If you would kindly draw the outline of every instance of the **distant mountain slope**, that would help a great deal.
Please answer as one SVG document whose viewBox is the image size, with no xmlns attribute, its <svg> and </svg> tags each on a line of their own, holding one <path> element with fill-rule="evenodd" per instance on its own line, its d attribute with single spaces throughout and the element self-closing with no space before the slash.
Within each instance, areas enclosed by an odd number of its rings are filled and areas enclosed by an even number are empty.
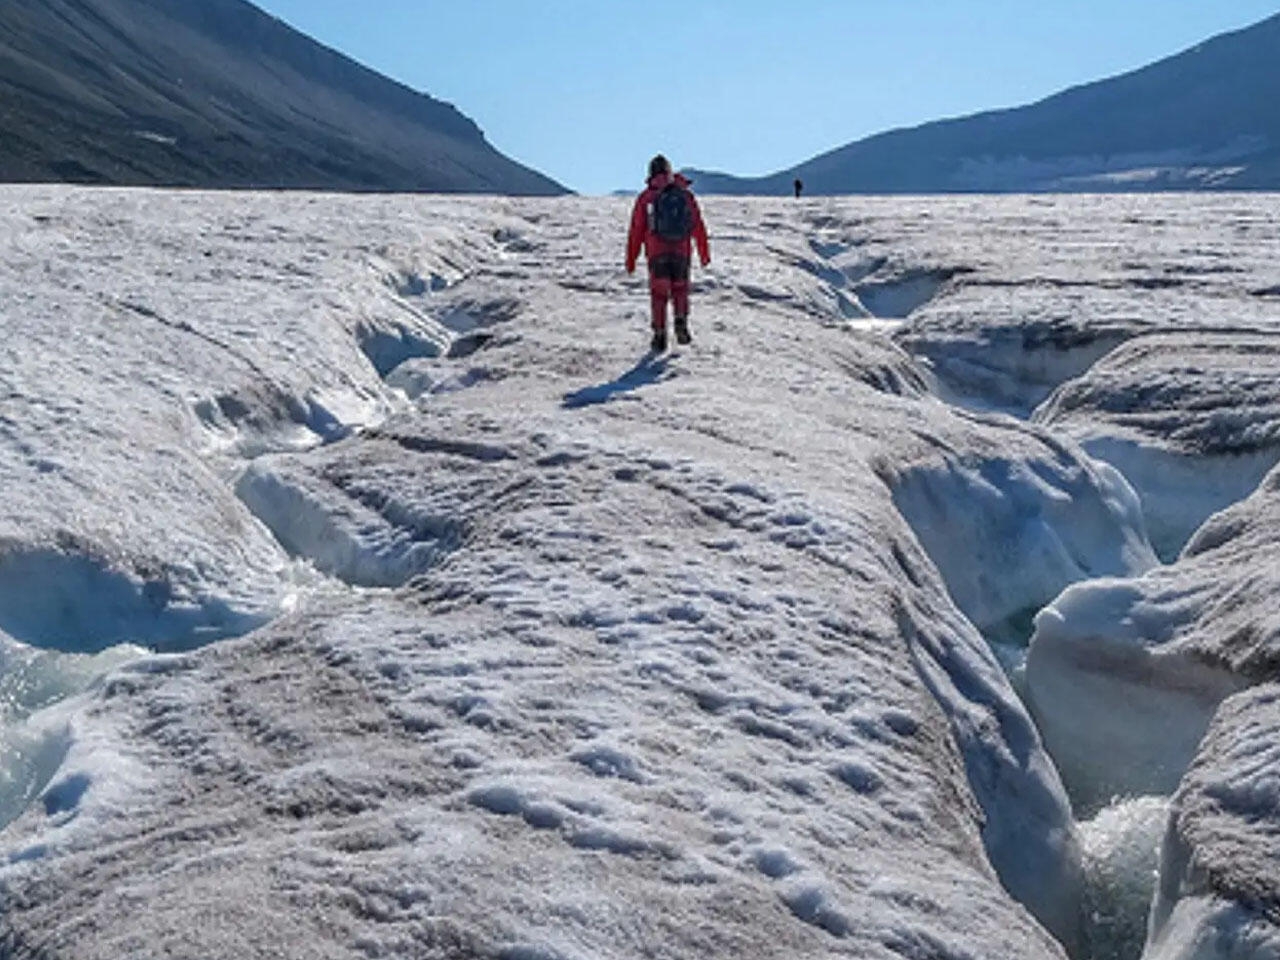
<svg viewBox="0 0 1280 960">
<path fill-rule="evenodd" d="M 0 6 L 0 180 L 176 185 L 549 194 L 566 192 L 557 183 L 497 153 L 473 122 L 452 107 L 388 79 L 315 42 L 243 0 L 5 0 Z"/>
<path fill-rule="evenodd" d="M 795 176 L 805 181 L 806 191 L 819 194 L 964 192 L 1117 191 L 1172 189 L 1280 189 L 1280 14 L 1240 31 L 1219 36 L 1187 51 L 1128 74 L 1071 89 L 1029 106 L 980 114 L 881 134 L 840 148 L 777 174 L 751 180 L 694 171 L 701 193 L 789 193 Z"/>
</svg>

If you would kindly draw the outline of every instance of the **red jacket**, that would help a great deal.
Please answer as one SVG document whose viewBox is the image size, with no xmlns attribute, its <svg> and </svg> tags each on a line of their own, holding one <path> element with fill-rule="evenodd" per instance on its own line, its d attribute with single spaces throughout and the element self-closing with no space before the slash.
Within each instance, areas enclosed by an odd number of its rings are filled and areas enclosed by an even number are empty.
<svg viewBox="0 0 1280 960">
<path fill-rule="evenodd" d="M 637 199 L 632 215 L 626 254 L 626 268 L 629 273 L 634 270 L 643 246 L 649 259 L 664 254 L 678 254 L 689 260 L 692 254 L 692 244 L 696 241 L 701 262 L 704 267 L 710 263 L 710 255 L 708 235 L 698 203 L 689 188 L 691 182 L 680 174 L 659 174 L 648 181 L 648 187 Z M 691 236 L 679 241 L 666 240 L 651 231 L 649 213 L 651 205 L 662 190 L 673 182 L 685 189 L 692 216 L 693 226 Z"/>
</svg>

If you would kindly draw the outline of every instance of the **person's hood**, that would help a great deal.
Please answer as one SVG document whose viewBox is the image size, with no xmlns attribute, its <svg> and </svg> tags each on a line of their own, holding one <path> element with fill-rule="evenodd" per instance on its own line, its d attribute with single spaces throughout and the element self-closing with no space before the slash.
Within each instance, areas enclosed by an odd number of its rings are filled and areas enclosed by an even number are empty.
<svg viewBox="0 0 1280 960">
<path fill-rule="evenodd" d="M 651 189 L 660 190 L 673 183 L 674 183 L 687 190 L 693 182 L 681 173 L 677 172 L 673 174 L 663 173 L 650 178 L 648 181 L 648 185 Z"/>
</svg>

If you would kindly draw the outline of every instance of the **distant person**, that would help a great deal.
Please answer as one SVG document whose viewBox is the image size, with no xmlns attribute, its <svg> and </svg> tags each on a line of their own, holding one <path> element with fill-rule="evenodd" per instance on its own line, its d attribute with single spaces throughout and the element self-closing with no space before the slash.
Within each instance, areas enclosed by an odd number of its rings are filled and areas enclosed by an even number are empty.
<svg viewBox="0 0 1280 960">
<path fill-rule="evenodd" d="M 794 188 L 795 196 L 798 200 L 800 198 L 804 188 L 803 180 L 796 178 L 794 181 Z"/>
<path fill-rule="evenodd" d="M 638 196 L 632 215 L 626 253 L 627 274 L 633 274 L 642 248 L 647 254 L 651 300 L 653 337 L 650 349 L 661 354 L 667 349 L 667 301 L 673 302 L 675 336 L 678 344 L 691 343 L 689 327 L 689 284 L 693 241 L 696 242 L 702 267 L 710 265 L 709 239 L 698 203 L 689 188 L 692 182 L 673 171 L 670 162 L 661 154 L 650 161 L 648 187 Z"/>
</svg>

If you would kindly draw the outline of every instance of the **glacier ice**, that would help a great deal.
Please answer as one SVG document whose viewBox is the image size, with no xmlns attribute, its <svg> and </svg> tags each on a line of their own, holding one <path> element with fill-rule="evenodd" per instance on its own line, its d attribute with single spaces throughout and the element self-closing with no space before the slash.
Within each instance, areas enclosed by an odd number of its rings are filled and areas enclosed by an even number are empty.
<svg viewBox="0 0 1280 960">
<path fill-rule="evenodd" d="M 1058 389 L 1035 413 L 1036 421 L 1076 440 L 1093 456 L 1117 466 L 1139 492 L 1153 545 L 1167 558 L 1173 559 L 1208 517 L 1250 495 L 1280 458 L 1280 394 L 1276 387 L 1280 364 L 1280 339 L 1263 329 L 1223 331 L 1211 328 L 1190 332 L 1153 333 L 1131 339 L 1081 376 Z"/>
<path fill-rule="evenodd" d="M 697 275 L 692 346 L 633 376 L 646 334 L 643 285 L 616 266 L 624 202 L 0 189 L 0 313 L 10 331 L 0 466 L 9 491 L 0 515 L 0 629 L 78 677 L 13 718 L 6 743 L 47 745 L 35 764 L 5 760 L 13 820 L 0 835 L 0 935 L 15 955 L 905 956 L 1060 958 L 1089 950 L 1088 911 L 1100 889 L 1124 900 L 1115 938 L 1133 942 L 1132 901 L 1153 816 L 1145 807 L 1077 827 L 1058 764 L 1074 792 L 1093 774 L 1050 754 L 987 640 L 1021 639 L 1043 605 L 1025 679 L 1043 720 L 1046 681 L 1036 661 L 1105 635 L 1143 657 L 1166 655 L 1115 626 L 1133 601 L 1165 625 L 1238 609 L 1242 628 L 1258 622 L 1270 581 L 1236 575 L 1257 560 L 1269 509 L 1256 500 L 1211 520 L 1188 547 L 1182 565 L 1158 569 L 1143 528 L 1149 518 L 1117 469 L 1093 459 L 1052 425 L 957 409 L 941 398 L 1026 413 L 1109 350 L 1215 301 L 1232 323 L 1264 315 L 1268 247 L 1230 247 L 1239 271 L 1165 285 L 1165 256 L 1180 270 L 1215 264 L 1237 208 L 1224 198 L 712 201 L 716 263 Z M 1231 680 L 1201 697 L 1205 724 L 1221 697 L 1255 680 L 1268 644 L 1237 639 L 1215 660 L 1211 634 L 1170 634 L 1185 662 L 1206 663 Z M 1104 709 L 1139 711 L 1151 702 L 1104 689 L 1091 712 L 1075 691 L 1051 692 L 1050 748 L 1072 720 L 1102 739 Z M 1232 574 L 1236 592 L 1216 594 L 1210 575 Z"/>
<path fill-rule="evenodd" d="M 1240 694 L 1224 703 L 1174 799 L 1160 864 L 1160 875 L 1144 960 L 1216 960 L 1273 957 L 1280 953 L 1280 901 L 1276 867 L 1280 852 L 1280 687 L 1270 683 Z"/>
<path fill-rule="evenodd" d="M 1234 692 L 1272 676 L 1280 627 L 1273 601 L 1280 565 L 1274 533 L 1280 502 L 1280 471 L 1277 467 L 1251 497 L 1210 519 L 1187 547 L 1180 562 L 1135 578 L 1092 581 L 1070 587 L 1038 616 L 1025 670 L 1029 702 L 1073 796 L 1085 808 L 1097 807 L 1115 794 L 1171 793 L 1178 784 L 1220 702 Z"/>
</svg>

